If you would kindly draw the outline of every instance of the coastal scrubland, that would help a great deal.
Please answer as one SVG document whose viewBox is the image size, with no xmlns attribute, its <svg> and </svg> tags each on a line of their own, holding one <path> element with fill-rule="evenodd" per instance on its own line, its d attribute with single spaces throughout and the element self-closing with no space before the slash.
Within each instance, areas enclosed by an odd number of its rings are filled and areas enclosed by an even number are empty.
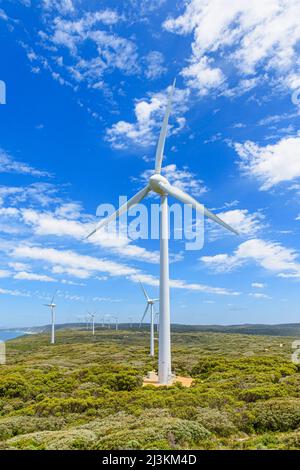
<svg viewBox="0 0 300 470">
<path fill-rule="evenodd" d="M 291 361 L 291 344 L 295 337 L 187 331 L 176 328 L 172 335 L 173 368 L 177 375 L 193 377 L 192 387 L 186 388 L 176 382 L 170 387 L 143 386 L 143 376 L 157 367 L 157 357 L 151 358 L 148 354 L 149 336 L 146 330 L 133 329 L 116 331 L 97 328 L 95 337 L 90 332 L 77 329 L 58 330 L 56 345 L 49 345 L 49 334 L 28 335 L 7 342 L 7 364 L 0 367 L 0 449 L 200 449 L 300 449 L 300 368 Z"/>
</svg>

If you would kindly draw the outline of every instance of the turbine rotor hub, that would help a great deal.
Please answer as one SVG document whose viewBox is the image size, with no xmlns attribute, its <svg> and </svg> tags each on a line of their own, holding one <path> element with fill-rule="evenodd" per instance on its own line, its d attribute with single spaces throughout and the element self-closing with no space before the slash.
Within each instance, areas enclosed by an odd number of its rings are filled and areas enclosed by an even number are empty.
<svg viewBox="0 0 300 470">
<path fill-rule="evenodd" d="M 153 191 L 164 196 L 165 192 L 160 186 L 159 183 L 169 184 L 168 180 L 163 176 L 159 174 L 154 174 L 150 177 L 149 182 L 149 186 L 151 189 Z"/>
</svg>

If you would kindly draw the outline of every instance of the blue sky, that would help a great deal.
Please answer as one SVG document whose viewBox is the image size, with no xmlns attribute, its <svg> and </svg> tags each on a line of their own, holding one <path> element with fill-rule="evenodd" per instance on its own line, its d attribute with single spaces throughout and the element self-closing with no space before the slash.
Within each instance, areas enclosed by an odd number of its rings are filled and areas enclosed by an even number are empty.
<svg viewBox="0 0 300 470">
<path fill-rule="evenodd" d="M 182 241 L 170 239 L 172 322 L 209 324 L 299 322 L 300 257 L 299 253 L 300 195 L 300 57 L 300 6 L 297 0 L 233 1 L 224 8 L 219 0 L 175 2 L 169 0 L 87 1 L 66 0 L 12 1 L 0 2 L 1 61 L 0 76 L 7 86 L 6 105 L 0 105 L 0 246 L 1 254 L 0 277 L 1 326 L 44 324 L 49 321 L 49 312 L 41 305 L 56 292 L 58 322 L 75 321 L 93 307 L 101 315 L 117 314 L 120 321 L 127 321 L 130 314 L 138 322 L 145 305 L 137 280 L 142 280 L 151 295 L 158 296 L 158 240 L 114 240 L 100 235 L 86 242 L 84 238 L 97 221 L 96 210 L 99 203 L 117 204 L 119 195 L 131 196 L 142 187 L 144 177 L 154 166 L 155 149 L 170 84 L 177 79 L 168 139 L 165 146 L 164 173 L 172 183 L 189 192 L 241 232 L 238 238 L 205 221 L 205 246 L 199 251 L 185 251 Z"/>
</svg>

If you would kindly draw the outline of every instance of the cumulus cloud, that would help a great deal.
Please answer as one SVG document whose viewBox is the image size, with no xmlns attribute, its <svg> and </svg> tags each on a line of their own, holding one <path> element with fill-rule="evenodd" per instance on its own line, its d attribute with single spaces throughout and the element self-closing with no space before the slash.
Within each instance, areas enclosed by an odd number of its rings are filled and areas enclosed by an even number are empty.
<svg viewBox="0 0 300 470">
<path fill-rule="evenodd" d="M 204 56 L 200 60 L 190 65 L 182 70 L 182 74 L 187 80 L 187 84 L 191 87 L 197 89 L 200 95 L 205 95 L 209 93 L 211 89 L 218 88 L 226 80 L 221 69 L 213 66 L 213 61 Z"/>
<path fill-rule="evenodd" d="M 300 15 L 300 5 L 298 0 L 270 0 L 262 2 L 258 0 L 243 0 L 226 2 L 226 9 L 219 0 L 189 0 L 186 4 L 184 12 L 176 18 L 170 18 L 165 21 L 163 26 L 167 30 L 176 34 L 185 35 L 193 33 L 192 52 L 189 65 L 183 69 L 182 74 L 187 78 L 189 85 L 204 93 L 208 82 L 208 87 L 215 87 L 223 84 L 222 74 L 229 78 L 233 68 L 244 78 L 252 79 L 257 74 L 265 75 L 271 72 L 282 85 L 292 88 L 299 86 L 299 58 L 297 49 L 300 37 L 300 27 L 298 19 Z M 203 66 L 209 62 L 209 68 L 207 74 L 203 71 Z M 222 62 L 222 70 L 218 67 L 217 62 Z"/>
<path fill-rule="evenodd" d="M 220 254 L 212 256 L 204 256 L 200 258 L 202 262 L 212 269 L 218 272 L 222 272 L 229 271 L 250 263 L 253 263 L 280 277 L 291 278 L 300 278 L 300 263 L 298 260 L 298 254 L 295 250 L 284 247 L 282 244 L 255 238 L 241 243 L 232 255 L 226 254 Z"/>
<path fill-rule="evenodd" d="M 159 130 L 161 126 L 167 103 L 169 88 L 166 91 L 150 94 L 147 98 L 135 101 L 134 112 L 136 121 L 132 123 L 123 120 L 119 121 L 106 131 L 106 139 L 114 148 L 121 149 L 125 148 L 133 144 L 143 147 L 149 147 L 157 142 Z M 186 104 L 189 93 L 188 90 L 175 89 L 173 101 L 173 111 L 172 116 L 179 117 L 178 115 L 186 111 Z M 182 127 L 182 121 L 178 120 L 177 126 Z M 157 135 L 153 134 L 157 131 Z"/>
<path fill-rule="evenodd" d="M 231 210 L 220 212 L 217 215 L 228 224 L 237 230 L 241 235 L 245 235 L 252 236 L 256 234 L 260 230 L 263 228 L 263 215 L 259 212 L 250 213 L 247 209 L 234 209 Z M 209 222 L 210 231 L 210 235 L 213 239 L 224 235 L 224 230 L 222 229 L 213 222 Z"/>
<path fill-rule="evenodd" d="M 300 135 L 293 137 L 285 137 L 274 144 L 270 144 L 265 146 L 261 146 L 251 141 L 247 141 L 244 143 L 237 143 L 233 144 L 235 149 L 241 160 L 240 165 L 241 169 L 247 174 L 259 180 L 261 184 L 260 190 L 267 190 L 280 183 L 293 181 L 300 177 Z"/>
</svg>

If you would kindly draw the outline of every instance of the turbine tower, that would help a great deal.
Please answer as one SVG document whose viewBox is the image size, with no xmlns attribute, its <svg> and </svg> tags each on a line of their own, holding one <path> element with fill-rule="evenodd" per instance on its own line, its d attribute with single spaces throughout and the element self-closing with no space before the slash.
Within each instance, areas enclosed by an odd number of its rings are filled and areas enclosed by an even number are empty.
<svg viewBox="0 0 300 470">
<path fill-rule="evenodd" d="M 141 282 L 140 281 L 140 285 L 144 295 L 145 296 L 147 305 L 141 320 L 140 325 L 140 327 L 148 311 L 148 310 L 150 306 L 150 356 L 154 356 L 154 306 L 155 302 L 159 301 L 159 299 L 151 299 L 148 295 L 146 291 Z"/>
<path fill-rule="evenodd" d="M 89 311 L 88 314 L 90 317 L 92 324 L 92 335 L 96 334 L 95 333 L 95 320 L 96 312 L 90 313 Z"/>
<path fill-rule="evenodd" d="M 112 316 L 113 319 L 114 317 L 115 323 L 115 330 L 118 331 L 118 317 L 116 316 Z"/>
<path fill-rule="evenodd" d="M 54 344 L 55 342 L 55 312 L 56 304 L 54 304 L 54 298 L 55 294 L 54 294 L 50 303 L 48 304 L 44 304 L 44 306 L 49 307 L 51 311 L 51 344 Z"/>
<path fill-rule="evenodd" d="M 96 227 L 87 237 L 88 238 L 100 229 L 107 225 L 114 220 L 118 218 L 132 207 L 139 203 L 152 191 L 158 194 L 160 198 L 160 292 L 159 296 L 160 300 L 159 309 L 160 313 L 159 328 L 159 346 L 158 379 L 160 384 L 169 384 L 172 382 L 171 363 L 170 310 L 169 279 L 169 258 L 168 243 L 169 231 L 168 208 L 168 197 L 171 196 L 183 203 L 189 205 L 194 209 L 233 233 L 238 234 L 238 232 L 213 213 L 191 196 L 180 189 L 171 185 L 167 179 L 161 175 L 163 154 L 168 125 L 169 116 L 171 111 L 171 106 L 175 85 L 175 79 L 169 97 L 156 151 L 155 164 L 154 172 L 150 177 L 146 186 L 142 189 L 116 211 L 101 221 Z"/>
</svg>

